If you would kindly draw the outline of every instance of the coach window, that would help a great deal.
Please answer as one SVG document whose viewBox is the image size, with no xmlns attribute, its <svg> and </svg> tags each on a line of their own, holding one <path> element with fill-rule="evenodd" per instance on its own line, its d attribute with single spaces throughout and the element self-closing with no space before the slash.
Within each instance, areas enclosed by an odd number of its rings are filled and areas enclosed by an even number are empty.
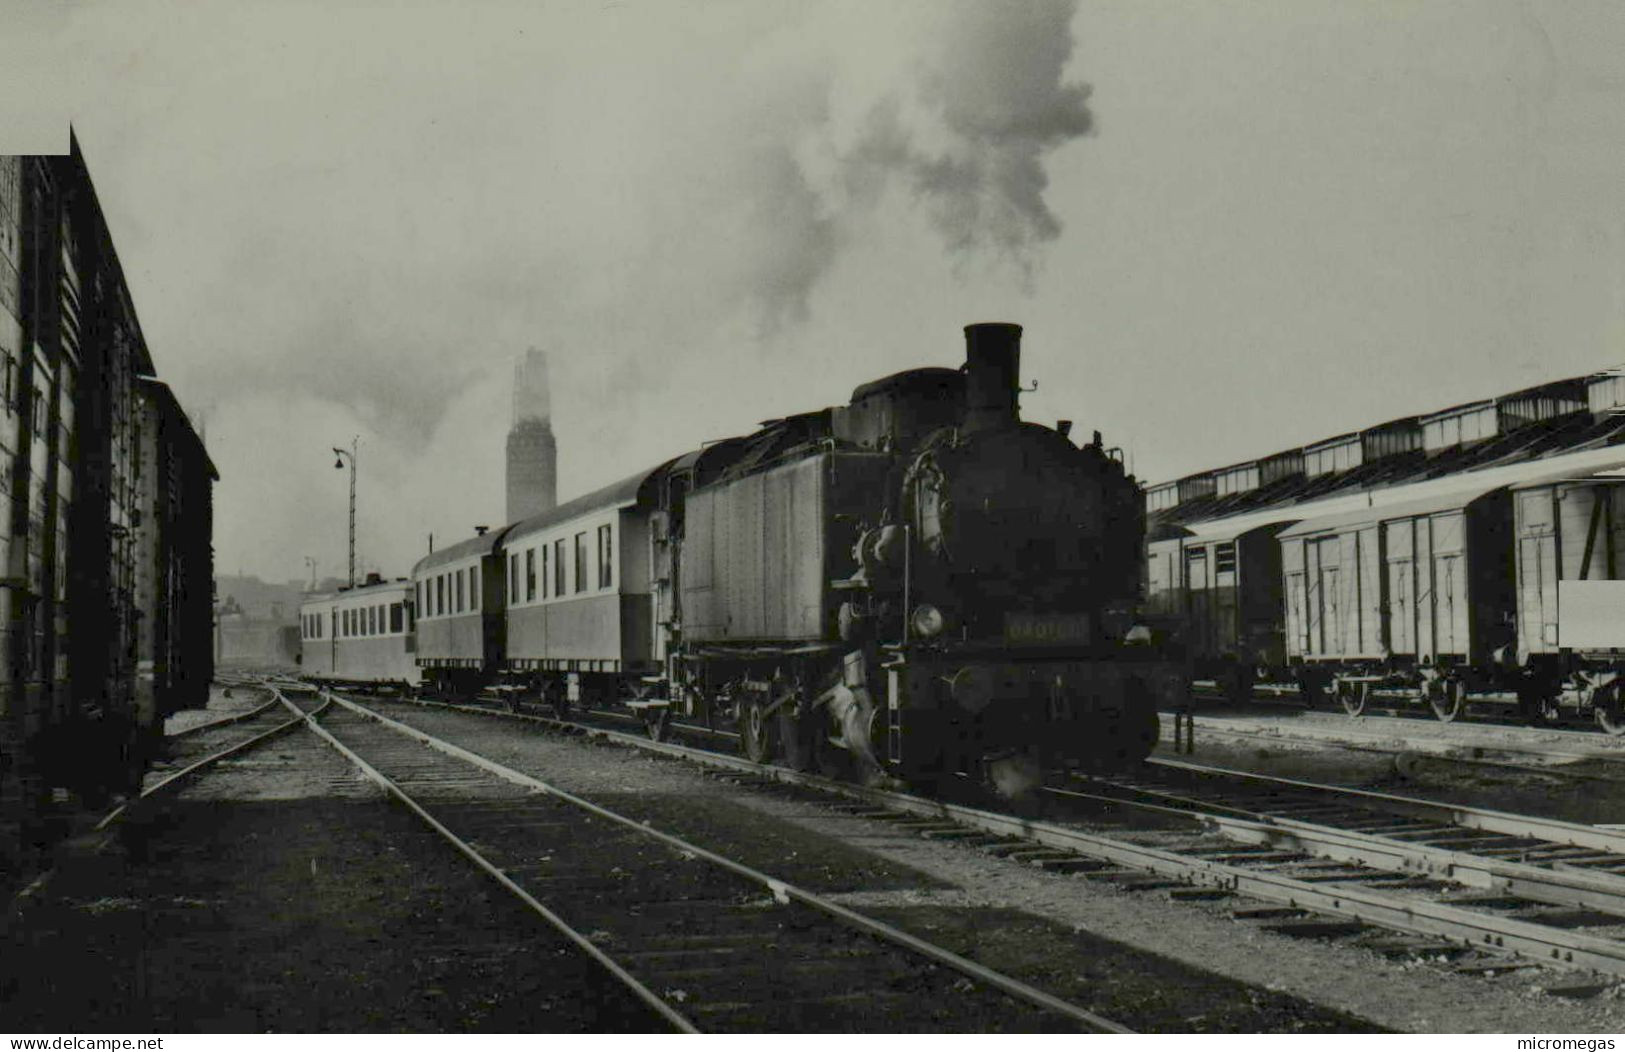
<svg viewBox="0 0 1625 1052">
<path fill-rule="evenodd" d="M 562 538 L 555 541 L 553 547 L 553 593 L 555 597 L 562 597 L 565 593 L 565 542 Z"/>
<path fill-rule="evenodd" d="M 446 611 L 446 596 L 445 579 L 444 575 L 439 575 L 436 579 L 436 614 L 443 616 Z"/>
<path fill-rule="evenodd" d="M 509 556 L 509 594 L 511 602 L 519 602 L 521 595 L 519 584 L 519 555 L 516 551 Z"/>
<path fill-rule="evenodd" d="M 579 593 L 586 590 L 588 582 L 588 574 L 587 533 L 583 531 L 575 534 L 575 592 Z"/>
<path fill-rule="evenodd" d="M 465 598 L 464 577 L 460 570 L 454 574 L 455 596 L 455 605 L 454 612 L 459 613 L 463 612 L 465 608 Z"/>
<path fill-rule="evenodd" d="M 552 594 L 550 588 L 550 546 L 544 543 L 540 549 L 542 558 L 541 571 L 541 578 L 542 598 L 547 598 Z"/>
<path fill-rule="evenodd" d="M 400 633 L 405 630 L 404 623 L 403 603 L 395 603 L 390 605 L 390 631 L 393 633 Z"/>
<path fill-rule="evenodd" d="M 598 528 L 599 588 L 606 589 L 612 586 L 612 525 L 603 525 Z"/>
<path fill-rule="evenodd" d="M 470 609 L 476 612 L 480 611 L 480 593 L 478 573 L 478 565 L 468 569 L 470 596 Z"/>
<path fill-rule="evenodd" d="M 528 603 L 536 598 L 536 581 L 535 548 L 525 550 L 525 599 Z"/>
</svg>

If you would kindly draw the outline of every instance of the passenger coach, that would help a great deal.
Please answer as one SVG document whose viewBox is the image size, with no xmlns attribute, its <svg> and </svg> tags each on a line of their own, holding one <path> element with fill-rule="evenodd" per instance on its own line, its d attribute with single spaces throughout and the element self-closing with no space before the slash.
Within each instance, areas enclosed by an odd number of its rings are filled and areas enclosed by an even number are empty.
<svg viewBox="0 0 1625 1052">
<path fill-rule="evenodd" d="M 503 539 L 507 595 L 504 655 L 501 660 L 506 682 L 553 702 L 593 699 L 614 702 L 626 678 L 659 673 L 654 647 L 649 520 L 659 468 L 642 472 L 512 526 Z"/>
<path fill-rule="evenodd" d="M 502 660 L 505 638 L 503 563 L 500 545 L 509 528 L 491 532 L 482 528 L 477 536 L 426 556 L 413 567 L 412 580 L 418 618 L 416 662 L 425 685 L 460 696 L 471 695 L 490 680 Z"/>
<path fill-rule="evenodd" d="M 415 618 L 412 583 L 404 579 L 387 582 L 371 573 L 365 584 L 328 595 L 308 598 L 301 606 L 301 663 L 305 676 L 321 684 L 338 685 L 387 686 L 403 689 L 415 687 L 421 679 L 415 659 Z"/>
</svg>

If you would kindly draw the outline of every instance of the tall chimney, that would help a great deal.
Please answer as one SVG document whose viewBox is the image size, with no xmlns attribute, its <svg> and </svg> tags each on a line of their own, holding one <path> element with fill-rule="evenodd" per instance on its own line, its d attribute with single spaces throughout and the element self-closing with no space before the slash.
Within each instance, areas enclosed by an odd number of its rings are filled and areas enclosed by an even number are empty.
<svg viewBox="0 0 1625 1052">
<path fill-rule="evenodd" d="M 1018 405 L 1021 325 L 1009 323 L 979 323 L 965 326 L 966 344 L 965 384 L 966 398 L 965 431 L 972 432 L 1012 426 L 1019 421 Z"/>
<path fill-rule="evenodd" d="M 556 504 L 556 445 L 550 424 L 550 396 L 544 352 L 532 347 L 520 360 L 515 369 L 513 425 L 507 437 L 506 454 L 507 521 L 511 523 L 551 510 Z"/>
</svg>

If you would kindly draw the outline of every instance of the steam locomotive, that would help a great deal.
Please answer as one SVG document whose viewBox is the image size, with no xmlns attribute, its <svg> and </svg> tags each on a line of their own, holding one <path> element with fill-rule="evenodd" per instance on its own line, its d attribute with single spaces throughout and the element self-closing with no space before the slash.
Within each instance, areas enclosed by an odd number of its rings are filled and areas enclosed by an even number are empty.
<svg viewBox="0 0 1625 1052">
<path fill-rule="evenodd" d="M 994 323 L 967 326 L 964 367 L 914 369 L 859 386 L 847 404 L 771 421 L 753 434 L 708 445 L 542 514 L 431 554 L 414 567 L 404 643 L 427 689 L 459 694 L 490 688 L 557 705 L 588 702 L 625 704 L 659 737 L 674 715 L 736 725 L 744 755 L 756 761 L 839 769 L 867 781 L 927 783 L 965 773 L 1014 795 L 1054 768 L 1124 766 L 1143 760 L 1158 739 L 1157 702 L 1183 696 L 1187 677 L 1136 618 L 1143 566 L 1144 520 L 1140 488 L 1098 436 L 1079 448 L 1064 421 L 1055 429 L 1019 420 L 1020 326 Z M 343 639 L 330 639 L 336 598 L 306 606 L 307 646 L 322 648 L 341 676 Z"/>
</svg>

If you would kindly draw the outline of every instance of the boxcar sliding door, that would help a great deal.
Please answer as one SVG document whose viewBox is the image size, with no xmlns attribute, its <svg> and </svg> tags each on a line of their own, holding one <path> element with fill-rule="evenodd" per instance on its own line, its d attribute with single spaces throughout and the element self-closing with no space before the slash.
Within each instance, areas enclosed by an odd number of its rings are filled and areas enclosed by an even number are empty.
<svg viewBox="0 0 1625 1052">
<path fill-rule="evenodd" d="M 1433 606 L 1438 655 L 1467 656 L 1470 646 L 1470 608 L 1466 572 L 1465 513 L 1456 511 L 1431 516 L 1434 576 L 1434 602 Z"/>
</svg>

